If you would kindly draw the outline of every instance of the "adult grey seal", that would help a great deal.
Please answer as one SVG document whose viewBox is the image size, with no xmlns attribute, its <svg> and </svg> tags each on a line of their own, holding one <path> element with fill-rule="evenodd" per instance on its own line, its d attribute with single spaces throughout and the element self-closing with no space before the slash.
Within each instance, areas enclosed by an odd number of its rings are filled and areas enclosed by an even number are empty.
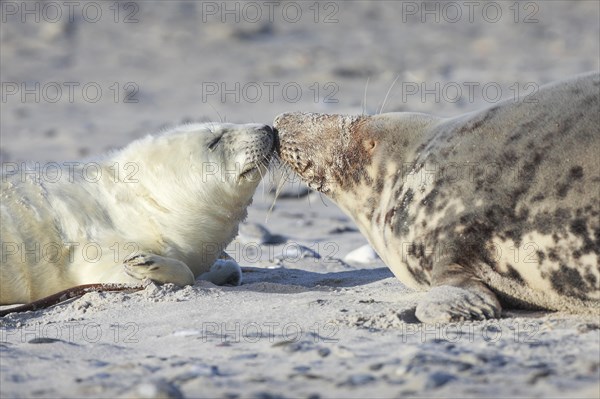
<svg viewBox="0 0 600 399">
<path fill-rule="evenodd" d="M 150 135 L 102 158 L 75 163 L 57 164 L 52 168 L 24 169 L 5 164 L 1 185 L 1 225 L 0 304 L 28 303 L 75 286 L 104 283 L 112 290 L 114 283 L 137 284 L 144 279 L 180 285 L 193 284 L 197 277 L 219 284 L 240 284 L 242 271 L 233 259 L 218 259 L 237 233 L 239 223 L 245 218 L 255 190 L 268 165 L 274 144 L 274 134 L 271 127 L 259 124 L 238 125 L 221 123 L 185 124 L 159 135 Z"/>
<path fill-rule="evenodd" d="M 425 322 L 441 322 L 498 317 L 501 313 L 501 302 L 510 306 L 582 312 L 598 311 L 600 296 L 600 75 L 595 72 L 541 87 L 533 101 L 504 101 L 481 110 L 451 118 L 442 118 L 416 113 L 389 113 L 370 116 L 352 116 L 305 113 L 284 113 L 275 119 L 274 126 L 278 132 L 280 157 L 313 188 L 327 195 L 352 217 L 384 261 L 404 284 L 417 289 L 431 289 L 415 309 L 418 319 Z"/>
</svg>

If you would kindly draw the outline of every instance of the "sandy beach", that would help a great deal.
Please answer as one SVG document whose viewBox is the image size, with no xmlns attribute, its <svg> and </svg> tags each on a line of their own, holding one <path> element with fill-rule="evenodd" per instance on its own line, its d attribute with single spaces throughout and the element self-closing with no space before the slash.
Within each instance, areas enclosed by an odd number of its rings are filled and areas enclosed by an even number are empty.
<svg viewBox="0 0 600 399">
<path fill-rule="evenodd" d="M 271 123 L 276 115 L 289 110 L 356 114 L 413 110 L 451 117 L 507 99 L 534 94 L 542 84 L 600 68 L 600 4 L 596 1 L 447 2 L 365 1 L 182 2 L 178 1 L 98 2 L 2 2 L 0 31 L 2 99 L 0 114 L 0 157 L 3 167 L 31 160 L 43 172 L 44 165 L 98 156 L 147 135 L 181 123 L 211 121 Z M 258 188 L 247 220 L 227 251 L 244 269 L 244 283 L 238 287 L 223 287 L 200 281 L 186 288 L 154 285 L 135 293 L 92 293 L 45 310 L 9 315 L 0 320 L 0 397 L 5 398 L 386 398 L 405 397 L 428 398 L 600 398 L 600 314 L 589 316 L 505 309 L 500 320 L 423 326 L 414 316 L 415 303 L 425 294 L 405 288 L 372 251 L 352 221 L 325 196 L 307 189 L 296 177 L 272 170 Z M 283 193 L 275 200 L 274 187 L 286 178 Z"/>
</svg>

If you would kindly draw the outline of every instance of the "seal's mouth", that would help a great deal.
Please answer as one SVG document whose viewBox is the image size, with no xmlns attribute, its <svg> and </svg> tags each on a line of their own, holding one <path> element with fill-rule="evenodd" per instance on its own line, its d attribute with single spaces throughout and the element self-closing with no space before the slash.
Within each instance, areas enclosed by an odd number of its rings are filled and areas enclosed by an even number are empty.
<svg viewBox="0 0 600 399">
<path fill-rule="evenodd" d="M 251 181 L 257 178 L 257 175 L 260 175 L 259 166 L 260 165 L 254 164 L 250 164 L 240 173 L 239 178 L 240 180 L 244 179 L 250 181 Z"/>
<path fill-rule="evenodd" d="M 315 166 L 313 160 L 309 158 L 304 143 L 304 136 L 299 128 L 302 124 L 298 123 L 303 114 L 297 113 L 281 114 L 275 119 L 274 126 L 275 136 L 274 147 L 274 151 L 285 164 L 302 178 L 308 186 L 314 189 L 323 188 L 323 184 L 318 182 L 319 178 L 315 174 Z"/>
<path fill-rule="evenodd" d="M 268 152 L 266 152 L 261 155 L 257 155 L 261 158 L 258 160 L 248 162 L 243 166 L 241 171 L 238 176 L 238 182 L 246 181 L 251 182 L 255 182 L 260 181 L 267 171 L 270 163 L 273 149 Z"/>
</svg>

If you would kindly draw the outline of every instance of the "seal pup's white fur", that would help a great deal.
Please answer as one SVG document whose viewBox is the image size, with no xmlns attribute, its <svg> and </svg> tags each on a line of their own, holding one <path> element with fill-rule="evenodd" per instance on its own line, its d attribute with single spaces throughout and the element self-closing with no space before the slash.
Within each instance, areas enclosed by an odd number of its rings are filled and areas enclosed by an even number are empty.
<svg viewBox="0 0 600 399">
<path fill-rule="evenodd" d="M 241 270 L 233 259 L 218 259 L 237 233 L 239 224 L 247 215 L 247 208 L 270 159 L 274 140 L 273 130 L 265 125 L 253 124 L 239 125 L 219 123 L 182 125 L 162 134 L 148 136 L 98 160 L 36 169 L 4 168 L 2 178 L 1 226 L 2 240 L 0 274 L 0 304 L 27 303 L 77 285 L 95 283 L 138 283 L 144 279 L 180 285 L 193 284 L 197 277 L 219 284 L 241 284 Z"/>
</svg>

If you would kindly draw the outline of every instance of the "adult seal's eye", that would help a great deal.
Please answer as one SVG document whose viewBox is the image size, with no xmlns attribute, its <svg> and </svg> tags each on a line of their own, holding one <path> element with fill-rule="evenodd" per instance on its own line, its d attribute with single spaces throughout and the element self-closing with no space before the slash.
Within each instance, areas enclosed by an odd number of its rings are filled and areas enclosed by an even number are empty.
<svg viewBox="0 0 600 399">
<path fill-rule="evenodd" d="M 210 143 L 208 147 L 209 150 L 212 151 L 214 150 L 220 141 L 222 136 L 219 136 Z"/>
</svg>

